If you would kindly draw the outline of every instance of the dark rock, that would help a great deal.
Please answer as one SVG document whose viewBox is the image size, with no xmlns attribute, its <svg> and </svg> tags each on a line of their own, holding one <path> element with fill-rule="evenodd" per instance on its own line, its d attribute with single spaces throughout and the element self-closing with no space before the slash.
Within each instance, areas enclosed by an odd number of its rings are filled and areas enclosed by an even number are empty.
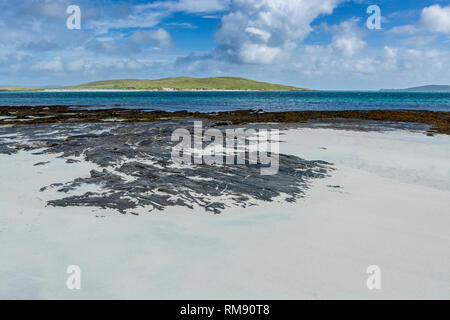
<svg viewBox="0 0 450 320">
<path fill-rule="evenodd" d="M 35 166 L 40 166 L 45 165 L 50 163 L 50 161 L 45 161 L 47 162 L 40 162 L 33 165 Z"/>
<path fill-rule="evenodd" d="M 76 179 L 43 187 L 41 191 L 56 187 L 62 194 L 75 191 L 85 184 L 97 186 L 98 191 L 88 192 L 79 196 L 69 196 L 49 201 L 48 205 L 61 207 L 74 206 L 84 206 L 113 209 L 123 213 L 130 212 L 139 207 L 148 207 L 152 210 L 164 210 L 167 206 L 202 207 L 206 211 L 217 214 L 224 210 L 227 205 L 239 206 L 244 208 L 255 204 L 254 200 L 271 201 L 282 194 L 289 203 L 302 197 L 313 179 L 326 177 L 331 168 L 329 163 L 321 161 L 307 161 L 291 155 L 279 154 L 279 173 L 271 176 L 263 176 L 259 173 L 263 165 L 259 163 L 251 164 L 247 161 L 242 165 L 202 165 L 179 167 L 175 166 L 171 159 L 171 149 L 177 143 L 171 142 L 171 134 L 175 129 L 184 128 L 192 132 L 192 119 L 159 123 L 54 123 L 4 128 L 0 134 L 20 133 L 24 142 L 3 142 L 0 146 L 0 153 L 11 154 L 11 150 L 42 150 L 40 154 L 56 154 L 69 164 L 79 161 L 72 158 L 76 158 L 94 163 L 104 169 L 91 171 L 89 177 Z M 266 127 L 284 129 L 283 125 L 271 125 L 257 124 L 254 128 Z M 213 121 L 205 120 L 202 128 L 206 130 L 217 123 Z M 218 126 L 219 130 L 226 130 L 229 126 Z M 102 130 L 104 134 L 91 134 Z M 219 199 L 228 199 L 227 204 Z"/>
</svg>

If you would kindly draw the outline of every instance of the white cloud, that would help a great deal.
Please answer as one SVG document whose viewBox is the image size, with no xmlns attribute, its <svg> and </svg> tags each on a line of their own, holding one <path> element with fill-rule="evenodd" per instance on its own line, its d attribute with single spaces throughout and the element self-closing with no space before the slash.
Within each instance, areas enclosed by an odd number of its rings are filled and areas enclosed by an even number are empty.
<svg viewBox="0 0 450 320">
<path fill-rule="evenodd" d="M 177 1 L 160 1 L 137 5 L 129 6 L 126 10 L 122 10 L 126 13 L 118 17 L 92 21 L 87 25 L 97 31 L 97 34 L 106 33 L 113 28 L 152 28 L 158 25 L 166 18 L 177 12 L 194 13 L 212 13 L 226 10 L 229 4 L 229 0 L 181 0 Z"/>
<path fill-rule="evenodd" d="M 357 24 L 358 20 L 352 19 L 343 22 L 332 29 L 336 30 L 332 40 L 331 47 L 347 56 L 353 56 L 359 51 L 366 46 L 366 42 L 361 39 L 362 33 Z"/>
<path fill-rule="evenodd" d="M 170 34 L 164 29 L 161 28 L 156 30 L 141 30 L 137 31 L 132 35 L 131 40 L 136 43 L 140 44 L 153 45 L 157 46 L 161 48 L 170 48 L 172 45 L 172 39 Z"/>
<path fill-rule="evenodd" d="M 407 34 L 409 35 L 413 35 L 419 32 L 416 26 L 414 25 L 404 25 L 402 26 L 397 26 L 389 30 L 388 32 L 392 34 L 399 35 Z"/>
<path fill-rule="evenodd" d="M 251 27 L 249 27 L 244 30 L 248 33 L 250 33 L 258 36 L 265 42 L 266 42 L 270 39 L 271 35 L 269 32 L 257 28 Z"/>
<path fill-rule="evenodd" d="M 144 66 L 144 65 L 135 60 L 129 60 L 127 61 L 126 62 L 126 68 L 129 70 L 139 70 L 143 68 Z"/>
<path fill-rule="evenodd" d="M 343 37 L 339 36 L 333 39 L 333 47 L 340 51 L 344 54 L 348 56 L 352 56 L 358 51 L 364 47 L 366 43 L 362 40 L 357 37 L 354 36 L 350 37 Z"/>
<path fill-rule="evenodd" d="M 439 6 L 441 5 L 434 5 L 429 7 L 424 8 L 421 15 L 421 19 L 420 24 L 429 31 L 435 32 L 439 33 L 450 34 L 450 6 L 444 7 Z"/>
<path fill-rule="evenodd" d="M 180 28 L 189 29 L 196 29 L 199 27 L 191 23 L 183 22 L 172 22 L 170 23 L 165 23 L 164 25 L 168 27 Z"/>
<path fill-rule="evenodd" d="M 321 14 L 331 14 L 333 10 L 341 0 L 231 0 L 231 11 L 222 18 L 222 23 L 216 35 L 219 53 L 229 59 L 237 62 L 261 64 L 269 64 L 290 54 L 296 47 L 312 30 L 310 23 Z"/>
<path fill-rule="evenodd" d="M 85 68 L 85 61 L 82 59 L 78 59 L 80 60 L 73 60 L 68 62 L 67 65 L 67 70 L 70 71 L 83 71 Z"/>
<path fill-rule="evenodd" d="M 180 0 L 178 1 L 160 1 L 143 5 L 137 6 L 140 8 L 150 8 L 165 9 L 174 12 L 201 13 L 206 13 L 213 12 L 222 11 L 227 9 L 229 5 L 230 0 Z"/>
<path fill-rule="evenodd" d="M 90 27 L 98 30 L 97 33 L 107 33 L 109 29 L 114 28 L 151 28 L 156 26 L 165 18 L 171 13 L 167 12 L 161 12 L 149 10 L 145 11 L 139 10 L 137 8 L 133 8 L 133 12 L 123 18 L 117 19 L 109 19 L 94 21 L 89 24 Z"/>
<path fill-rule="evenodd" d="M 40 62 L 32 66 L 32 70 L 35 71 L 42 71 L 59 72 L 64 71 L 64 67 L 63 66 L 61 57 L 55 57 L 54 59 Z"/>
<path fill-rule="evenodd" d="M 66 13 L 66 9 L 68 5 L 68 1 L 62 0 L 46 0 L 42 1 L 34 1 L 28 4 L 28 8 L 26 9 L 30 15 L 37 18 L 39 17 L 55 19 L 66 19 L 67 15 Z"/>
<path fill-rule="evenodd" d="M 144 65 L 135 60 L 123 59 L 122 60 L 118 60 L 116 61 L 114 66 L 110 66 L 113 68 L 117 70 L 124 71 L 133 71 L 142 69 L 144 66 Z"/>
<path fill-rule="evenodd" d="M 278 57 L 281 55 L 282 49 L 278 47 L 271 47 L 257 44 L 253 43 L 244 43 L 241 48 L 240 57 L 244 63 L 249 63 L 270 64 Z"/>
<path fill-rule="evenodd" d="M 396 48 L 392 48 L 388 46 L 385 46 L 384 48 L 385 54 L 386 52 L 387 57 L 394 59 L 397 57 L 398 49 Z"/>
</svg>

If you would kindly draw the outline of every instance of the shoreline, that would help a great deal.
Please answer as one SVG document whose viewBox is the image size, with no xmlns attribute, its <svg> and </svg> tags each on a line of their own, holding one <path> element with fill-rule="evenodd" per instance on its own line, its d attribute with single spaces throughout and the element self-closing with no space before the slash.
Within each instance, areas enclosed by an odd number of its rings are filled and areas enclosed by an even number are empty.
<svg viewBox="0 0 450 320">
<path fill-rule="evenodd" d="M 168 112 L 159 110 L 129 109 L 118 106 L 110 108 L 92 109 L 88 106 L 72 106 L 62 105 L 60 106 L 0 106 L 0 126 L 4 126 L 46 123 L 100 122 L 109 121 L 138 122 L 151 122 L 186 119 L 205 119 L 217 122 L 217 126 L 224 125 L 233 125 L 253 123 L 296 123 L 345 121 L 374 121 L 400 123 L 421 124 L 429 126 L 427 130 L 428 134 L 450 134 L 450 112 L 418 110 L 359 110 L 337 111 L 300 111 L 266 112 L 259 110 L 239 110 L 208 113 L 181 111 Z"/>
<path fill-rule="evenodd" d="M 45 89 L 41 92 L 57 92 L 55 93 L 62 92 L 303 92 L 318 91 L 316 90 L 249 90 L 235 90 L 213 89 L 183 89 L 166 88 L 162 89 L 153 89 L 141 90 L 129 89 L 131 90 L 125 89 Z"/>
<path fill-rule="evenodd" d="M 167 88 L 162 89 L 145 89 L 141 90 L 137 89 L 43 89 L 21 90 L 0 90 L 0 92 L 50 92 L 54 93 L 73 92 L 316 92 L 321 90 L 308 89 L 290 90 L 256 90 L 248 89 L 236 90 L 232 89 L 228 90 L 224 89 L 183 89 Z"/>
</svg>

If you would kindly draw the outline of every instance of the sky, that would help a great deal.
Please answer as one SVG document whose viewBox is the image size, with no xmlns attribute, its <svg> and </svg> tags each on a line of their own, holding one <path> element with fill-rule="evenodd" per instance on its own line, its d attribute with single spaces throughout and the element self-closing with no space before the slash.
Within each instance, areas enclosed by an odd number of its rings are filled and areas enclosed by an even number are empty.
<svg viewBox="0 0 450 320">
<path fill-rule="evenodd" d="M 179 76 L 205 77 L 232 76 L 315 89 L 344 90 L 376 90 L 382 88 L 400 88 L 432 84 L 450 84 L 450 1 L 398 0 L 172 0 L 165 1 L 66 0 L 0 0 L 0 86 L 44 86 L 69 85 L 108 79 L 151 79 Z M 374 22 L 367 10 L 372 5 L 379 6 L 381 29 L 368 29 L 367 21 Z M 77 20 L 72 19 L 73 11 L 66 12 L 71 4 L 80 7 L 80 29 L 70 27 Z"/>
</svg>

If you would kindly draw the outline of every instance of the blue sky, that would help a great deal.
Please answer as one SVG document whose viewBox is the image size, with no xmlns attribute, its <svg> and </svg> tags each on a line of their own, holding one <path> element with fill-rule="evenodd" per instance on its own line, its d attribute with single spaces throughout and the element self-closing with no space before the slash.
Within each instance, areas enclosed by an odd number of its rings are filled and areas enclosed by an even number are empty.
<svg viewBox="0 0 450 320">
<path fill-rule="evenodd" d="M 310 88 L 339 90 L 393 88 L 430 84 L 450 84 L 450 1 L 389 0 L 194 0 L 148 1 L 27 0 L 15 1 L 0 0 L 0 85 L 26 85 L 31 86 L 76 84 L 96 80 L 126 78 L 154 78 L 178 76 L 237 76 Z M 365 25 L 370 15 L 365 12 L 370 5 L 380 6 L 382 19 L 382 30 L 370 30 Z M 72 4 L 81 8 L 81 30 L 70 30 L 66 27 L 67 9 Z"/>
</svg>

